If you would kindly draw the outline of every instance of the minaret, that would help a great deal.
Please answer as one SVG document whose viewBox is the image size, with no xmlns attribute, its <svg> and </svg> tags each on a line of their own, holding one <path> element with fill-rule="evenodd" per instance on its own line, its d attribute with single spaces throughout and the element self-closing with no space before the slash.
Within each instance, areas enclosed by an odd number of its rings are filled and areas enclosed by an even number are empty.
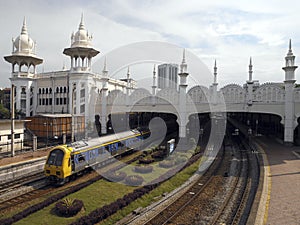
<svg viewBox="0 0 300 225">
<path fill-rule="evenodd" d="M 131 79 L 130 76 L 130 70 L 128 65 L 127 74 L 127 79 L 126 94 L 126 105 L 129 106 L 129 102 L 130 88 L 130 82 L 131 84 L 130 79 Z"/>
<path fill-rule="evenodd" d="M 36 56 L 36 49 L 35 47 L 36 43 L 29 36 L 27 28 L 26 19 L 24 18 L 22 26 L 20 35 L 16 39 L 12 39 L 12 54 L 3 58 L 12 65 L 11 76 L 10 80 L 12 85 L 14 85 L 16 94 L 15 103 L 16 101 L 16 109 L 22 111 L 28 117 L 35 114 L 35 111 L 37 102 L 34 97 L 32 103 L 30 100 L 30 88 L 32 84 L 33 79 L 36 73 L 36 66 L 42 63 L 43 59 Z M 25 104 L 21 104 L 21 100 L 23 103 L 25 100 Z"/>
<path fill-rule="evenodd" d="M 155 96 L 156 94 L 156 86 L 157 88 L 156 83 L 156 72 L 155 68 L 156 70 L 156 65 L 154 65 L 153 70 L 153 80 L 152 91 L 152 95 Z"/>
<path fill-rule="evenodd" d="M 293 92 L 294 94 L 295 76 L 295 71 L 297 68 L 297 66 L 295 66 L 295 57 L 293 54 L 292 50 L 291 39 L 290 38 L 289 45 L 289 49 L 286 57 L 285 58 L 286 65 L 282 68 L 285 72 L 285 82 L 284 80 L 285 88 L 285 107 L 284 128 L 284 142 L 289 145 L 292 145 L 294 140 L 295 117 L 294 101 Z"/>
<path fill-rule="evenodd" d="M 99 51 L 93 48 L 91 43 L 93 38 L 88 32 L 85 27 L 83 18 L 83 14 L 82 13 L 78 30 L 75 34 L 73 33 L 72 32 L 71 39 L 71 47 L 69 48 L 65 48 L 63 52 L 66 55 L 70 56 L 71 60 L 71 70 L 70 68 L 71 73 L 73 72 L 77 73 L 78 72 L 82 72 L 91 71 L 91 64 L 92 58 L 99 54 Z"/>
<path fill-rule="evenodd" d="M 213 104 L 217 104 L 217 85 L 218 87 L 217 78 L 217 66 L 216 61 L 215 59 L 214 66 L 214 75 L 213 90 L 213 97 L 212 102 Z"/>
<path fill-rule="evenodd" d="M 247 82 L 247 102 L 248 106 L 252 106 L 253 102 L 253 85 L 254 83 L 252 79 L 253 70 L 251 69 L 253 68 L 252 63 L 252 59 L 250 56 L 249 71 L 249 76 Z"/>
<path fill-rule="evenodd" d="M 153 70 L 153 78 L 152 93 L 152 104 L 154 107 L 156 103 L 155 98 L 156 100 L 156 87 L 157 89 L 156 82 L 156 72 L 155 68 L 156 70 L 156 65 L 154 65 Z"/>
<path fill-rule="evenodd" d="M 109 79 L 108 77 L 108 73 L 107 66 L 106 57 L 105 57 L 103 70 L 102 71 L 102 79 L 101 77 L 102 82 L 102 86 L 101 95 L 102 93 L 101 99 L 102 97 L 101 106 L 101 114 L 100 118 L 101 124 L 101 134 L 106 134 L 107 132 L 107 93 L 108 89 L 107 87 L 107 83 Z"/>
<path fill-rule="evenodd" d="M 183 55 L 182 62 L 180 66 L 180 73 L 177 75 L 180 77 L 179 92 L 179 115 L 180 119 L 179 124 L 179 137 L 184 138 L 186 137 L 186 126 L 187 122 L 186 101 L 186 90 L 188 85 L 187 84 L 187 78 L 189 74 L 187 71 L 187 65 L 185 55 L 185 48 L 183 51 Z"/>
</svg>

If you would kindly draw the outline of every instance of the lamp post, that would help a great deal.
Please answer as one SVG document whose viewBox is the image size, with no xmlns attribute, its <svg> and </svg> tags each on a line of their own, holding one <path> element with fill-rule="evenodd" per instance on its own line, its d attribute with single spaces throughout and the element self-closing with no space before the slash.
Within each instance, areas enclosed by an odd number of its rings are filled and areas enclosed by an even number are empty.
<svg viewBox="0 0 300 225">
<path fill-rule="evenodd" d="M 44 126 L 46 126 L 47 137 L 46 146 L 47 148 L 48 146 L 48 123 L 46 122 L 44 122 Z"/>
</svg>

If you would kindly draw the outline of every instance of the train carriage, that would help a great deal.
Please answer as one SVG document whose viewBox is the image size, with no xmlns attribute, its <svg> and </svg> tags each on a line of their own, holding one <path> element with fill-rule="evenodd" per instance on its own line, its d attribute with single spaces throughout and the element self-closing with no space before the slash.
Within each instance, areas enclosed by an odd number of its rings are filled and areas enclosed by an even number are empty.
<svg viewBox="0 0 300 225">
<path fill-rule="evenodd" d="M 149 136 L 149 132 L 145 131 L 141 132 L 137 130 L 133 130 L 120 133 L 92 139 L 88 141 L 83 141 L 77 142 L 69 146 L 63 145 L 55 147 L 50 151 L 44 168 L 45 174 L 50 180 L 62 184 L 69 180 L 70 177 L 82 171 L 87 168 L 92 166 L 106 163 L 110 159 L 115 156 L 131 150 L 135 148 L 140 145 L 141 140 Z"/>
</svg>

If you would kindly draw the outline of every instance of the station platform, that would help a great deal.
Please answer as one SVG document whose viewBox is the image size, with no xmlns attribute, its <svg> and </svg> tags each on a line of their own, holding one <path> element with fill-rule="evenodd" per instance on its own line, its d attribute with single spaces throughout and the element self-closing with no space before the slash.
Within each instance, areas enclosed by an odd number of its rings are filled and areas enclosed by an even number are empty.
<svg viewBox="0 0 300 225">
<path fill-rule="evenodd" d="M 268 177 L 268 179 L 271 184 L 269 189 L 265 197 L 269 199 L 266 205 L 265 219 L 264 224 L 271 225 L 300 225 L 300 147 L 296 146 L 288 147 L 278 142 L 273 138 L 262 137 L 255 138 L 257 142 L 266 153 L 270 171 Z"/>
<path fill-rule="evenodd" d="M 45 149 L 36 151 L 32 151 L 20 154 L 17 155 L 13 157 L 5 157 L 0 159 L 0 167 L 2 166 L 6 166 L 11 164 L 22 163 L 22 162 L 38 158 L 42 157 L 47 156 L 48 152 L 49 152 L 50 148 Z"/>
</svg>

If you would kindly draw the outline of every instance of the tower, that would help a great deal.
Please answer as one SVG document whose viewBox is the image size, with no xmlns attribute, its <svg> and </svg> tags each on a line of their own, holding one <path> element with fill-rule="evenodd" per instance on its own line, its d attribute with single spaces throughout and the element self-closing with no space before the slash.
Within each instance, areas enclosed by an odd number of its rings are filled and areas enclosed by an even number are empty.
<svg viewBox="0 0 300 225">
<path fill-rule="evenodd" d="M 153 71 L 153 77 L 152 92 L 152 105 L 155 106 L 156 102 L 156 87 L 157 89 L 156 82 L 156 72 L 155 67 L 156 67 L 154 64 Z"/>
<path fill-rule="evenodd" d="M 81 18 L 81 19 L 78 30 L 75 34 L 73 33 L 72 32 L 71 39 L 71 47 L 69 48 L 65 48 L 63 52 L 66 55 L 70 56 L 71 60 L 71 72 L 82 72 L 91 71 L 91 64 L 92 58 L 99 54 L 99 51 L 95 50 L 92 46 L 92 36 L 88 34 L 88 32 L 85 27 L 83 19 L 83 15 L 82 13 Z"/>
<path fill-rule="evenodd" d="M 217 104 L 217 85 L 218 87 L 217 78 L 217 66 L 216 61 L 215 59 L 214 68 L 214 75 L 213 90 L 213 97 L 212 102 L 213 104 Z"/>
<path fill-rule="evenodd" d="M 102 71 L 102 79 L 101 77 L 102 83 L 102 88 L 101 92 L 102 94 L 101 99 L 102 97 L 101 106 L 101 114 L 100 118 L 101 122 L 101 134 L 106 134 L 107 132 L 107 90 L 108 92 L 107 84 L 109 79 L 108 76 L 108 72 L 106 63 L 106 59 L 105 57 L 104 66 L 104 67 Z"/>
<path fill-rule="evenodd" d="M 178 69 L 178 65 L 176 64 L 162 64 L 158 66 L 158 88 L 162 89 L 166 88 L 170 88 L 177 89 L 177 83 Z"/>
<path fill-rule="evenodd" d="M 247 102 L 248 106 L 252 106 L 253 100 L 253 85 L 254 83 L 252 77 L 253 72 L 252 67 L 253 69 L 252 63 L 252 59 L 250 56 L 249 71 L 249 76 L 247 82 Z"/>
<path fill-rule="evenodd" d="M 26 19 L 24 17 L 21 33 L 16 39 L 12 39 L 12 54 L 3 58 L 12 65 L 12 75 L 10 79 L 13 86 L 14 84 L 16 96 L 15 100 L 16 104 L 16 109 L 22 112 L 22 114 L 28 116 L 32 116 L 33 114 L 34 103 L 35 99 L 32 97 L 34 89 L 33 84 L 33 79 L 36 73 L 36 66 L 42 63 L 44 60 L 36 56 L 36 44 L 29 36 L 26 23 Z"/>
<path fill-rule="evenodd" d="M 289 42 L 289 49 L 286 57 L 285 58 L 286 65 L 282 68 L 285 72 L 285 78 L 284 82 L 285 88 L 285 108 L 284 129 L 284 142 L 289 145 L 293 144 L 294 138 L 295 119 L 294 102 L 293 94 L 294 90 L 295 81 L 295 71 L 297 68 L 297 66 L 295 66 L 295 56 L 294 56 L 292 51 L 291 40 Z"/>
<path fill-rule="evenodd" d="M 183 55 L 182 62 L 180 65 L 180 73 L 177 75 L 180 77 L 179 92 L 179 119 L 180 117 L 179 126 L 179 137 L 181 138 L 185 138 L 186 136 L 186 126 L 187 122 L 186 101 L 186 90 L 188 85 L 187 84 L 187 78 L 189 74 L 187 70 L 187 65 L 185 57 L 185 48 L 183 51 Z"/>
</svg>

